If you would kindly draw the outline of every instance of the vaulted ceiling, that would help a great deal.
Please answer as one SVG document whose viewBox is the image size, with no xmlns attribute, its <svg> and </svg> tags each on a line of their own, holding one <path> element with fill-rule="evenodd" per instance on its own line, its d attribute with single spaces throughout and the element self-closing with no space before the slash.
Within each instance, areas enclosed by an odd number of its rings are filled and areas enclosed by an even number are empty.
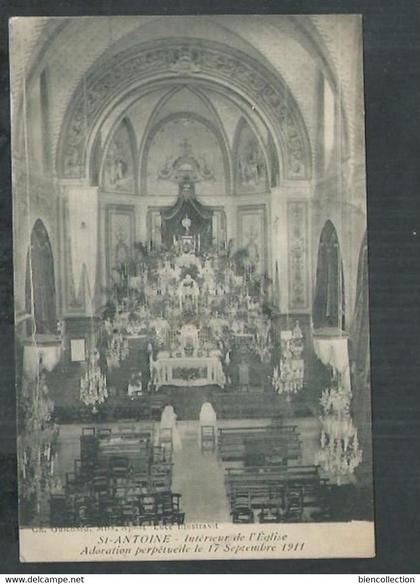
<svg viewBox="0 0 420 584">
<path fill-rule="evenodd" d="M 76 96 L 91 82 L 92 71 L 106 75 L 111 66 L 137 46 L 147 47 L 149 43 L 190 42 L 198 46 L 210 43 L 220 47 L 225 46 L 256 63 L 256 68 L 278 80 L 286 102 L 292 101 L 300 117 L 300 130 L 307 140 L 312 164 L 316 156 L 317 120 L 319 109 L 319 86 L 321 78 L 330 90 L 341 112 L 340 121 L 349 151 L 353 150 L 352 143 L 360 143 L 360 131 L 355 118 L 360 90 L 354 79 L 360 72 L 350 68 L 351 60 L 344 58 L 346 52 L 360 50 L 358 22 L 355 16 L 338 16 L 334 18 L 322 16 L 247 16 L 226 15 L 195 17 L 186 16 L 164 17 L 159 16 L 37 19 L 36 26 L 12 26 L 11 35 L 18 49 L 12 62 L 12 86 L 17 110 L 23 103 L 22 80 L 26 80 L 26 96 L 30 96 L 42 71 L 46 72 L 49 88 L 48 97 L 50 142 L 55 159 L 54 168 L 59 164 L 60 140 L 68 122 L 69 113 Z M 173 83 L 172 79 L 170 85 L 159 87 L 141 96 L 133 95 L 132 102 L 114 100 L 111 114 L 98 125 L 102 142 L 108 139 L 111 128 L 126 110 L 130 109 L 130 119 L 137 137 L 137 146 L 141 146 L 141 133 L 149 122 L 148 115 L 153 116 L 156 123 L 171 111 L 182 111 L 182 101 L 186 99 L 181 90 L 183 83 Z M 188 91 L 188 106 L 219 128 L 227 147 L 232 148 L 238 120 L 241 114 L 240 105 L 210 85 L 200 87 L 196 84 L 184 83 L 184 91 Z M 262 112 L 253 116 L 254 130 L 267 137 L 268 128 Z M 156 100 L 167 99 L 171 90 L 175 95 L 156 111 Z"/>
</svg>

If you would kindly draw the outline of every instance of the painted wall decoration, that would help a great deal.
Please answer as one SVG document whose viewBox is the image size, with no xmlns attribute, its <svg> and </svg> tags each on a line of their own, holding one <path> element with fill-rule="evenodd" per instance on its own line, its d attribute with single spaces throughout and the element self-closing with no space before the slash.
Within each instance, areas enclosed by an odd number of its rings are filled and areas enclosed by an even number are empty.
<svg viewBox="0 0 420 584">
<path fill-rule="evenodd" d="M 270 133 L 268 133 L 268 141 L 267 146 L 269 162 L 270 171 L 270 186 L 274 187 L 278 186 L 280 178 L 279 162 L 278 157 L 273 139 Z"/>
<path fill-rule="evenodd" d="M 288 267 L 289 275 L 289 309 L 308 309 L 308 254 L 307 227 L 308 223 L 307 218 L 307 203 L 303 201 L 295 201 L 293 202 L 288 202 L 288 251 L 289 263 Z"/>
<path fill-rule="evenodd" d="M 109 205 L 106 210 L 106 229 L 107 251 L 107 259 L 108 277 L 118 281 L 121 276 L 121 270 L 124 271 L 124 266 L 130 261 L 135 239 L 134 226 L 134 207 L 127 205 Z"/>
<path fill-rule="evenodd" d="M 217 248 L 224 247 L 226 244 L 226 218 L 224 210 L 214 210 L 212 218 L 212 229 L 213 245 Z"/>
<path fill-rule="evenodd" d="M 108 66 L 98 75 L 96 71 L 86 76 L 76 91 L 62 136 L 59 158 L 59 175 L 67 177 L 82 177 L 84 172 L 87 139 L 103 107 L 121 92 L 121 79 L 128 85 L 140 79 L 152 78 L 157 74 L 180 72 L 187 66 L 187 73 L 192 76 L 208 76 L 229 83 L 232 89 L 237 88 L 245 92 L 269 114 L 279 131 L 279 139 L 284 145 L 285 168 L 286 178 L 298 179 L 307 178 L 310 173 L 310 147 L 303 120 L 292 95 L 283 83 L 260 64 L 256 69 L 254 61 L 241 51 L 226 50 L 225 46 L 215 42 L 173 41 L 165 43 L 160 39 L 154 48 L 150 44 L 132 47 L 110 61 Z"/>
<path fill-rule="evenodd" d="M 162 124 L 156 132 L 147 148 L 144 164 L 142 186 L 148 195 L 159 194 L 178 195 L 178 184 L 187 177 L 189 181 L 197 183 L 196 190 L 198 195 L 217 194 L 224 194 L 226 190 L 225 164 L 220 144 L 213 130 L 203 121 L 196 119 L 186 114 L 170 118 Z"/>
<path fill-rule="evenodd" d="M 235 160 L 236 186 L 236 191 L 240 193 L 245 193 L 266 192 L 268 189 L 268 181 L 267 166 L 262 148 L 254 132 L 246 121 L 243 118 L 239 123 L 236 140 Z"/>
<path fill-rule="evenodd" d="M 238 241 L 239 247 L 247 250 L 250 263 L 254 265 L 257 272 L 261 273 L 265 272 L 267 261 L 266 220 L 266 210 L 264 205 L 251 205 L 247 206 L 239 207 L 238 212 Z"/>
<path fill-rule="evenodd" d="M 103 165 L 103 173 L 102 184 L 105 191 L 118 191 L 131 193 L 135 193 L 135 167 L 134 162 L 135 158 L 134 154 L 135 148 L 134 134 L 128 120 L 124 118 L 114 133 L 108 147 Z"/>
</svg>

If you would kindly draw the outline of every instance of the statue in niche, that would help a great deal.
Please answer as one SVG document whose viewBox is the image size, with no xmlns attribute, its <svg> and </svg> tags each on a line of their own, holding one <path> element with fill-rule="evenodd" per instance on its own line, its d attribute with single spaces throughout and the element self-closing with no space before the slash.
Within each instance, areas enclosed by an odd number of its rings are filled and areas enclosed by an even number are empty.
<svg viewBox="0 0 420 584">
<path fill-rule="evenodd" d="M 178 288 L 178 294 L 179 304 L 180 308 L 184 311 L 191 312 L 197 312 L 198 308 L 199 290 L 198 284 L 196 282 L 191 276 L 188 272 L 181 282 Z"/>
<path fill-rule="evenodd" d="M 122 225 L 119 225 L 117 229 L 115 234 L 117 241 L 114 250 L 114 269 L 117 273 L 121 284 L 127 280 L 128 274 L 128 265 L 130 257 L 129 249 L 127 243 L 126 244 L 127 235 Z"/>
<path fill-rule="evenodd" d="M 265 188 L 267 185 L 267 169 L 263 151 L 257 138 L 247 123 L 243 123 L 239 133 L 237 153 L 237 182 L 239 186 L 246 189 Z"/>
<path fill-rule="evenodd" d="M 240 184 L 247 186 L 258 186 L 266 183 L 266 169 L 264 157 L 261 149 L 256 139 L 252 138 L 247 144 L 243 151 L 239 153 L 238 164 L 238 173 Z"/>
<path fill-rule="evenodd" d="M 105 189 L 129 192 L 133 192 L 134 188 L 134 181 L 132 157 L 130 140 L 126 126 L 121 126 L 116 132 L 113 137 L 106 156 L 104 167 L 104 183 Z"/>
</svg>

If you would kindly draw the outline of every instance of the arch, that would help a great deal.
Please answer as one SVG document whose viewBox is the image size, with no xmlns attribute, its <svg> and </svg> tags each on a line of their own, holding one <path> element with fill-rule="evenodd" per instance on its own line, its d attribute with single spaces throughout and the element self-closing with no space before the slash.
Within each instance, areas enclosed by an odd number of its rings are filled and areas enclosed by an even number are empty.
<svg viewBox="0 0 420 584">
<path fill-rule="evenodd" d="M 345 297 L 343 264 L 337 232 L 332 222 L 327 220 L 321 233 L 318 251 L 316 278 L 313 311 L 313 321 L 314 329 L 331 328 L 342 330 L 345 328 Z"/>
<path fill-rule="evenodd" d="M 76 90 L 63 122 L 57 158 L 57 172 L 59 176 L 79 178 L 87 175 L 88 150 L 102 113 L 136 88 L 160 79 L 181 82 L 185 80 L 211 80 L 228 88 L 230 92 L 240 95 L 248 101 L 248 105 L 269 121 L 276 134 L 277 145 L 285 161 L 285 179 L 305 179 L 311 176 L 311 150 L 307 130 L 298 107 L 283 79 L 264 64 L 264 58 L 257 61 L 246 53 L 219 43 L 194 39 L 185 40 L 169 39 L 165 42 L 151 42 L 132 47 L 115 56 L 100 68 L 93 65 Z"/>
<path fill-rule="evenodd" d="M 41 219 L 37 219 L 31 233 L 30 245 L 27 255 L 25 294 L 26 311 L 32 315 L 33 330 L 27 331 L 31 334 L 56 334 L 57 330 L 57 319 L 54 262 L 53 253 L 48 233 Z"/>
</svg>

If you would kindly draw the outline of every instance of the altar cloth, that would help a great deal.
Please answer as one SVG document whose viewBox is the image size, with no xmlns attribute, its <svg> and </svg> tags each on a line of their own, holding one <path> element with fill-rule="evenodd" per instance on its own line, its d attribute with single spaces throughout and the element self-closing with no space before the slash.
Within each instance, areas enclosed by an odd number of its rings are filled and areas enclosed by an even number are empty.
<svg viewBox="0 0 420 584">
<path fill-rule="evenodd" d="M 226 380 L 220 360 L 216 356 L 204 357 L 195 357 L 191 356 L 177 357 L 163 357 L 159 356 L 156 360 L 151 362 L 152 377 L 155 383 L 156 389 L 166 385 L 195 387 L 206 385 L 217 385 L 223 388 Z"/>
</svg>

